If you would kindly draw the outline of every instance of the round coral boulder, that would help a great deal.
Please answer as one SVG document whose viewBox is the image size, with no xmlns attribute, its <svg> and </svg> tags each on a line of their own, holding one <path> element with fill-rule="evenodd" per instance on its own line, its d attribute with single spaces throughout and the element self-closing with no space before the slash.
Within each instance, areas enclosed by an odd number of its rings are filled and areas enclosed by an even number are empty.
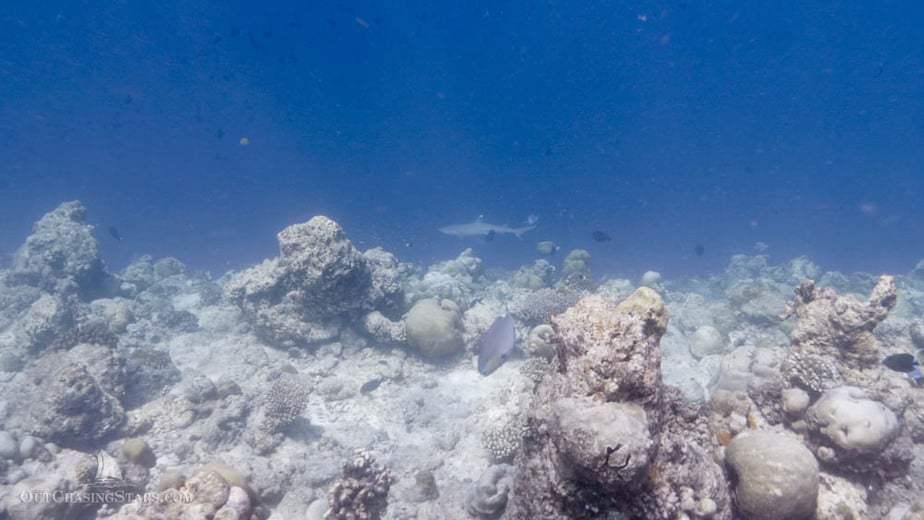
<svg viewBox="0 0 924 520">
<path fill-rule="evenodd" d="M 463 335 L 464 328 L 462 318 L 462 314 L 458 306 L 450 300 L 440 300 L 428 298 L 418 301 L 407 314 L 405 321 L 406 336 L 408 343 L 423 355 L 432 358 L 448 356 L 462 350 L 464 346 Z"/>
<path fill-rule="evenodd" d="M 765 431 L 740 433 L 726 449 L 726 462 L 736 477 L 737 482 L 735 490 L 739 512 L 746 520 L 774 520 L 781 519 L 796 520 L 814 518 L 819 488 L 819 465 L 811 451 L 795 436 Z"/>
</svg>

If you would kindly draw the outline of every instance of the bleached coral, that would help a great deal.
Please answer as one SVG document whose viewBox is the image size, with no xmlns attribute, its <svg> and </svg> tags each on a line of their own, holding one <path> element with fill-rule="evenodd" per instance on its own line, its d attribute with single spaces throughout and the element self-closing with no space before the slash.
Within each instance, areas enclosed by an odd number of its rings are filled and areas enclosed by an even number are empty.
<svg viewBox="0 0 924 520">
<path fill-rule="evenodd" d="M 823 435 L 832 446 L 850 452 L 865 453 L 882 451 L 898 434 L 900 426 L 896 415 L 881 403 L 870 399 L 861 389 L 854 387 L 838 387 L 827 392 L 815 403 L 810 407 L 806 415 L 808 423 L 812 429 Z"/>
<path fill-rule="evenodd" d="M 511 462 L 514 456 L 520 448 L 522 439 L 526 432 L 526 427 L 525 422 L 522 417 L 517 416 L 499 424 L 495 424 L 482 432 L 482 443 L 485 449 L 488 451 L 493 462 Z"/>
<path fill-rule="evenodd" d="M 472 305 L 475 295 L 475 291 L 484 284 L 482 262 L 471 249 L 466 249 L 455 259 L 431 265 L 422 278 L 412 277 L 408 278 L 405 283 L 406 298 L 410 304 L 425 298 L 440 298 L 453 300 L 466 308 Z"/>
<path fill-rule="evenodd" d="M 795 315 L 797 320 L 791 336 L 793 347 L 813 349 L 836 356 L 850 366 L 860 368 L 869 366 L 879 361 L 878 344 L 872 330 L 885 319 L 896 302 L 896 288 L 893 277 L 882 275 L 866 301 L 861 301 L 852 295 L 838 295 L 833 289 L 819 288 L 811 281 L 805 281 L 797 288 L 795 301 L 787 310 L 787 315 Z"/>
<path fill-rule="evenodd" d="M 545 259 L 539 259 L 529 266 L 524 266 L 514 273 L 510 280 L 510 286 L 535 290 L 549 285 L 552 281 L 552 277 L 556 268 Z"/>
<path fill-rule="evenodd" d="M 740 513 L 750 520 L 801 519 L 811 518 L 815 515 L 819 486 L 819 465 L 812 453 L 804 446 L 797 436 L 767 431 L 740 433 L 726 449 L 726 461 L 736 477 L 736 502 Z"/>
<path fill-rule="evenodd" d="M 447 356 L 460 351 L 463 347 L 463 328 L 462 315 L 458 306 L 451 300 L 424 299 L 417 302 L 408 313 L 405 322 L 407 342 L 423 356 L 435 358 Z"/>
<path fill-rule="evenodd" d="M 512 478 L 513 468 L 506 464 L 499 464 L 488 467 L 467 494 L 465 501 L 466 510 L 471 517 L 492 519 L 498 517 L 504 510 L 507 504 L 508 494 L 512 485 Z"/>
<path fill-rule="evenodd" d="M 530 356 L 548 359 L 555 355 L 555 346 L 553 342 L 554 330 L 551 325 L 545 324 L 537 326 L 530 330 L 524 349 Z"/>
</svg>

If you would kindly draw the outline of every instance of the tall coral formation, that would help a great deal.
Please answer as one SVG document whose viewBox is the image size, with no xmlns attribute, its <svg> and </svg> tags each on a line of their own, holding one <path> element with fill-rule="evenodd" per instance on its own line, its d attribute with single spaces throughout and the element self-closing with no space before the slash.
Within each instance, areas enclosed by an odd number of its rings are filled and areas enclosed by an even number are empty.
<svg viewBox="0 0 924 520">
<path fill-rule="evenodd" d="M 618 305 L 600 296 L 587 296 L 573 307 L 552 319 L 558 366 L 539 383 L 528 417 L 528 430 L 516 462 L 517 474 L 508 517 L 516 520 L 538 518 L 554 520 L 595 518 L 603 511 L 617 511 L 634 518 L 675 518 L 685 510 L 707 509 L 712 518 L 731 519 L 730 502 L 722 470 L 691 438 L 707 438 L 708 428 L 696 409 L 685 403 L 676 391 L 661 384 L 659 341 L 667 327 L 667 311 L 656 292 L 642 287 Z"/>
<path fill-rule="evenodd" d="M 896 287 L 892 276 L 881 276 L 865 302 L 852 295 L 839 295 L 831 288 L 818 289 L 812 281 L 805 281 L 797 288 L 795 300 L 788 312 L 798 318 L 792 333 L 791 349 L 783 363 L 784 383 L 809 392 L 811 407 L 789 414 L 791 420 L 806 429 L 807 439 L 820 461 L 827 466 L 857 473 L 876 473 L 887 477 L 906 473 L 912 457 L 910 440 L 898 417 L 902 410 L 893 410 L 883 402 L 901 404 L 893 388 L 879 388 L 883 368 L 877 365 L 883 356 L 872 330 L 884 320 L 896 303 Z"/>
<path fill-rule="evenodd" d="M 806 280 L 797 288 L 795 301 L 787 310 L 787 315 L 793 315 L 798 319 L 791 335 L 793 350 L 811 351 L 839 358 L 851 368 L 867 368 L 879 362 L 878 344 L 872 333 L 873 329 L 884 320 L 897 301 L 895 281 L 892 276 L 881 276 L 867 300 L 863 302 L 852 295 L 839 295 L 831 288 L 818 288 L 812 280 Z"/>
<path fill-rule="evenodd" d="M 388 254 L 379 250 L 373 250 L 364 255 L 356 249 L 336 222 L 324 216 L 315 216 L 307 222 L 287 227 L 277 235 L 280 256 L 236 274 L 227 285 L 227 293 L 264 338 L 280 346 L 289 347 L 329 341 L 338 336 L 345 316 L 371 311 L 379 307 L 389 313 L 403 297 L 395 272 L 398 263 Z"/>
<path fill-rule="evenodd" d="M 93 226 L 86 224 L 86 210 L 78 200 L 61 204 L 34 224 L 32 233 L 14 256 L 11 279 L 18 284 L 30 285 L 52 293 L 78 293 L 85 299 L 103 292 L 105 283 L 109 279 L 100 256 L 98 244 L 93 235 Z"/>
</svg>

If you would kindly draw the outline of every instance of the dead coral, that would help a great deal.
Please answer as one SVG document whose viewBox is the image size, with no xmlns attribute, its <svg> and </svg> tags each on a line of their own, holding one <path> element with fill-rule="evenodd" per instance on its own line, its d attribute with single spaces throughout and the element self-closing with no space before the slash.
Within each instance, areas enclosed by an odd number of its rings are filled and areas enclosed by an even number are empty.
<svg viewBox="0 0 924 520">
<path fill-rule="evenodd" d="M 566 288 L 542 288 L 537 290 L 516 294 L 510 304 L 509 309 L 512 316 L 531 326 L 549 322 L 551 316 L 563 312 L 577 301 L 580 296 L 579 292 Z"/>
<path fill-rule="evenodd" d="M 837 385 L 842 381 L 836 364 L 828 358 L 798 349 L 789 352 L 782 365 L 782 373 L 786 380 L 795 385 L 816 394 L 820 394 L 826 390 Z"/>
<path fill-rule="evenodd" d="M 482 434 L 482 443 L 494 462 L 510 462 L 520 448 L 522 439 L 526 431 L 525 420 L 521 417 L 516 417 L 506 422 L 487 429 Z"/>
<path fill-rule="evenodd" d="M 618 305 L 600 296 L 588 296 L 552 320 L 557 350 L 556 369 L 548 371 L 538 385 L 527 417 L 528 431 L 516 460 L 516 482 L 506 517 L 516 520 L 539 518 L 554 520 L 601 518 L 604 510 L 631 518 L 673 519 L 699 510 L 719 520 L 731 519 L 731 502 L 723 471 L 707 450 L 694 447 L 711 445 L 711 436 L 705 416 L 697 407 L 687 405 L 677 391 L 661 385 L 659 342 L 667 327 L 667 314 L 659 295 L 649 288 L 641 288 Z"/>
<path fill-rule="evenodd" d="M 895 281 L 892 276 L 881 276 L 865 303 L 852 295 L 838 295 L 832 288 L 818 288 L 812 280 L 806 280 L 797 288 L 795 301 L 788 307 L 784 317 L 795 316 L 797 320 L 791 336 L 792 348 L 807 348 L 834 355 L 852 368 L 865 368 L 875 365 L 879 360 L 878 344 L 872 332 L 875 327 L 884 320 L 897 301 Z"/>
<path fill-rule="evenodd" d="M 387 497 L 393 478 L 391 472 L 382 466 L 376 464 L 375 460 L 369 452 L 362 450 L 357 450 L 354 459 L 344 466 L 342 476 L 331 488 L 328 497 L 329 508 L 324 515 L 324 520 L 378 520 L 387 508 Z"/>
</svg>

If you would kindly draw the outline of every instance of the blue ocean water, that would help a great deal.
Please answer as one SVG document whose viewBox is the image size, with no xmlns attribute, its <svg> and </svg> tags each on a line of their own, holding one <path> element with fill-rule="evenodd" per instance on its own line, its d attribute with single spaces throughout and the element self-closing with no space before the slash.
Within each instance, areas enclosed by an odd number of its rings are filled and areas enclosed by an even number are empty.
<svg viewBox="0 0 924 520">
<path fill-rule="evenodd" d="M 361 248 L 381 245 L 405 260 L 429 263 L 473 246 L 488 266 L 512 267 L 535 259 L 539 239 L 591 250 L 597 272 L 632 276 L 652 268 L 672 277 L 721 271 L 731 253 L 748 252 L 760 241 L 778 261 L 805 253 L 828 269 L 905 272 L 924 256 L 924 145 L 924 8 L 913 2 L 532 2 L 334 2 L 330 3 L 206 1 L 118 2 L 13 0 L 0 5 L 0 254 L 16 248 L 34 220 L 64 200 L 81 199 L 98 229 L 107 261 L 116 269 L 142 253 L 176 256 L 193 267 L 221 272 L 275 255 L 275 232 L 320 212 L 338 220 Z M 439 226 L 470 221 L 482 214 L 491 223 L 519 225 L 531 214 L 539 217 L 537 228 L 520 239 L 461 240 L 438 233 Z M 593 242 L 594 230 L 606 231 L 613 241 Z M 107 236 L 109 225 L 118 228 L 122 242 Z"/>
</svg>

